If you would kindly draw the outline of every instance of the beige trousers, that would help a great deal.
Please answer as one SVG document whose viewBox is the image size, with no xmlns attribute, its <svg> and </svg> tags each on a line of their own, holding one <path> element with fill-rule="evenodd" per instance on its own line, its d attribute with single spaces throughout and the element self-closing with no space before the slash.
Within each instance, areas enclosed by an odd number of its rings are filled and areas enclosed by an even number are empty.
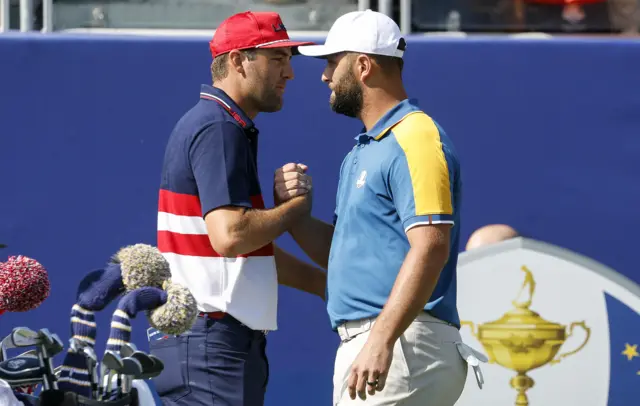
<svg viewBox="0 0 640 406">
<path fill-rule="evenodd" d="M 333 406 L 361 405 L 366 406 L 453 406 L 462 392 L 466 381 L 468 366 L 466 361 L 461 356 L 456 343 L 461 343 L 461 337 L 458 329 L 424 312 L 410 325 L 394 346 L 392 361 L 384 389 L 372 396 L 367 393 L 365 401 L 356 396 L 355 401 L 349 397 L 347 385 L 351 365 L 363 347 L 369 335 L 369 331 L 375 322 L 375 318 L 345 323 L 337 329 L 341 339 L 336 355 L 333 382 Z"/>
</svg>

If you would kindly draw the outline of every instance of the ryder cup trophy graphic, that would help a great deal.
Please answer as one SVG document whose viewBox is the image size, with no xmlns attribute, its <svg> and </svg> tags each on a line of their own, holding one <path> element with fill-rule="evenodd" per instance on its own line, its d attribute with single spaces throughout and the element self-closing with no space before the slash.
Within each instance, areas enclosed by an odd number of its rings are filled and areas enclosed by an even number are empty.
<svg viewBox="0 0 640 406">
<path fill-rule="evenodd" d="M 525 265 L 520 268 L 525 274 L 525 280 L 518 295 L 512 303 L 514 307 L 497 320 L 477 325 L 470 321 L 464 321 L 460 324 L 470 326 L 472 333 L 483 346 L 489 359 L 489 363 L 496 363 L 517 373 L 511 380 L 509 385 L 517 391 L 515 406 L 529 406 L 526 391 L 534 386 L 534 380 L 526 374 L 530 371 L 548 364 L 552 365 L 560 362 L 563 358 L 577 353 L 584 348 L 590 337 L 591 331 L 584 321 L 570 323 L 567 334 L 567 326 L 545 320 L 536 312 L 530 309 L 535 291 L 536 285 L 532 272 Z M 557 355 L 564 342 L 573 334 L 575 327 L 580 327 L 587 333 L 583 343 L 576 349 Z M 523 292 L 528 286 L 528 300 L 518 301 Z"/>
</svg>

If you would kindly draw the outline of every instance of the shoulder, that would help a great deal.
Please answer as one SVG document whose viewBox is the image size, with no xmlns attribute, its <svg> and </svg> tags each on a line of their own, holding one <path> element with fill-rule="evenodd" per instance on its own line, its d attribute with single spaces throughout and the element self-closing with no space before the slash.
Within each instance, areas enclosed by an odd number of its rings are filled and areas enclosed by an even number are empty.
<svg viewBox="0 0 640 406">
<path fill-rule="evenodd" d="M 446 157 L 448 161 L 458 161 L 457 154 L 452 142 L 442 127 L 431 117 L 422 111 L 412 112 L 391 129 L 394 138 L 398 145 L 405 155 L 410 152 L 417 157 L 422 156 L 429 155 L 433 153 Z"/>
<path fill-rule="evenodd" d="M 197 136 L 204 134 L 214 136 L 218 136 L 222 137 L 230 135 L 233 136 L 240 135 L 244 135 L 243 129 L 236 123 L 231 121 L 225 120 L 214 120 L 212 121 L 203 122 L 199 130 L 194 134 Z"/>
<path fill-rule="evenodd" d="M 179 136 L 190 138 L 198 138 L 202 133 L 212 134 L 235 133 L 242 132 L 241 127 L 220 107 L 216 105 L 205 105 L 201 103 L 197 103 L 182 116 L 174 128 L 174 133 Z"/>
<path fill-rule="evenodd" d="M 391 131 L 399 145 L 404 149 L 408 147 L 414 147 L 427 145 L 429 143 L 441 143 L 441 129 L 432 118 L 422 111 L 417 111 L 409 114 L 392 128 Z"/>
</svg>

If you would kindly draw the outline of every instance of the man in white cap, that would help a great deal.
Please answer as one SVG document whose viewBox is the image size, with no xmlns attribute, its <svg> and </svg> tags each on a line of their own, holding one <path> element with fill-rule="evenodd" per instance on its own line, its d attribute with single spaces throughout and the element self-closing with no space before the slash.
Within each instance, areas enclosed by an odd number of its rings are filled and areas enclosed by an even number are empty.
<svg viewBox="0 0 640 406">
<path fill-rule="evenodd" d="M 308 216 L 298 222 L 289 232 L 312 260 L 328 270 L 327 307 L 332 326 L 342 339 L 336 355 L 334 375 L 334 405 L 363 405 L 448 406 L 454 404 L 462 392 L 467 374 L 467 364 L 460 354 L 473 354 L 473 350 L 461 343 L 460 322 L 456 306 L 456 270 L 459 241 L 461 184 L 458 158 L 451 141 L 439 125 L 419 108 L 416 101 L 407 98 L 401 75 L 406 44 L 396 23 L 384 14 L 368 11 L 344 14 L 332 26 L 324 45 L 298 47 L 301 54 L 326 59 L 327 63 L 321 79 L 331 88 L 330 106 L 336 113 L 360 119 L 364 126 L 355 146 L 342 162 L 333 225 Z M 292 175 L 282 170 L 276 173 L 274 187 L 277 198 L 285 202 L 286 194 L 279 195 Z M 306 173 L 305 167 L 291 170 Z"/>
</svg>

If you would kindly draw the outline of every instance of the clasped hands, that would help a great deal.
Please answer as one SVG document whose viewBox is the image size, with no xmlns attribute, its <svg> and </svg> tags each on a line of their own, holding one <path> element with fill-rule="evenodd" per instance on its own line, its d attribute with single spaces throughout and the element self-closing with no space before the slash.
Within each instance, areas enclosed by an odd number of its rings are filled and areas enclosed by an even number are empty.
<svg viewBox="0 0 640 406">
<path fill-rule="evenodd" d="M 278 205 L 299 196 L 305 196 L 309 205 L 311 201 L 312 179 L 307 173 L 308 168 L 306 165 L 298 163 L 288 163 L 275 171 L 273 192 L 274 194 L 274 204 Z"/>
</svg>

